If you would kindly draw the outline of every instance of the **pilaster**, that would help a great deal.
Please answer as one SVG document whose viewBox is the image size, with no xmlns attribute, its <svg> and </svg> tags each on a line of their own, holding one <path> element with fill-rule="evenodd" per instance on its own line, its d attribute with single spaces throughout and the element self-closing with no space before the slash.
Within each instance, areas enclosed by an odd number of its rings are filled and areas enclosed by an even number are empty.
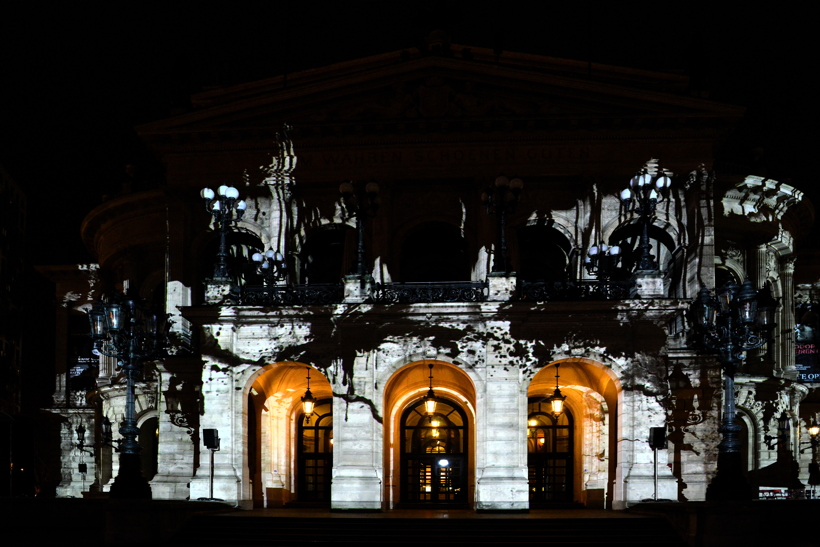
<svg viewBox="0 0 820 547">
<path fill-rule="evenodd" d="M 157 473 L 151 481 L 151 486 L 154 499 L 188 499 L 190 494 L 189 483 L 194 473 L 195 452 L 194 435 L 198 426 L 199 390 L 198 379 L 201 367 L 200 359 L 182 358 L 170 358 L 165 361 L 157 364 L 160 397 L 158 411 L 158 423 L 159 427 Z"/>
<path fill-rule="evenodd" d="M 372 290 L 373 282 L 372 277 L 368 275 L 364 276 L 353 274 L 344 277 L 344 302 L 355 304 L 365 302 L 370 296 Z"/>
<path fill-rule="evenodd" d="M 623 392 L 623 403 L 619 409 L 619 422 L 621 426 L 618 442 L 618 467 L 616 473 L 616 488 L 613 503 L 613 509 L 623 509 L 632 504 L 655 497 L 655 465 L 654 452 L 648 441 L 651 427 L 666 426 L 666 413 L 657 403 L 640 393 L 631 390 Z M 658 481 L 657 498 L 677 501 L 677 481 L 668 465 L 668 450 L 659 449 L 657 465 Z"/>
<path fill-rule="evenodd" d="M 333 468 L 331 499 L 331 509 L 356 510 L 382 510 L 382 502 L 383 466 L 382 462 L 383 428 L 374 415 L 376 409 L 362 400 L 373 401 L 372 381 L 373 367 L 367 367 L 368 354 L 357 356 L 354 365 L 353 392 L 360 396 L 357 401 L 349 401 L 335 396 L 333 401 L 334 427 Z M 334 386 L 334 391 L 346 389 L 342 386 Z"/>
<path fill-rule="evenodd" d="M 239 504 L 242 499 L 241 492 L 241 474 L 235 465 L 236 460 L 241 462 L 243 455 L 241 451 L 246 450 L 246 437 L 241 428 L 235 428 L 235 423 L 244 419 L 244 413 L 239 408 L 239 416 L 235 416 L 235 402 L 241 400 L 242 393 L 237 399 L 231 368 L 221 368 L 218 363 L 205 363 L 203 368 L 202 393 L 204 412 L 200 419 L 199 439 L 199 465 L 190 483 L 190 499 L 194 500 L 212 497 Z M 216 429 L 221 440 L 219 449 L 214 452 L 213 487 L 213 496 L 210 495 L 210 454 L 204 443 L 203 429 Z"/>
<path fill-rule="evenodd" d="M 477 403 L 476 446 L 476 477 L 475 510 L 529 510 L 529 493 L 526 445 L 527 425 L 527 399 L 526 386 L 523 386 L 518 367 L 504 367 L 502 354 L 488 352 L 485 388 L 479 391 Z"/>
<path fill-rule="evenodd" d="M 63 408 L 50 410 L 65 418 L 60 431 L 61 473 L 61 480 L 56 489 L 56 497 L 83 497 L 83 492 L 88 492 L 99 476 L 94 453 L 95 436 L 94 413 L 93 408 Z M 85 428 L 84 447 L 79 447 L 77 429 L 81 425 Z M 85 464 L 85 473 L 81 468 L 81 464 Z"/>
<path fill-rule="evenodd" d="M 489 290 L 488 301 L 496 301 L 505 302 L 511 300 L 516 288 L 516 278 L 515 274 L 495 274 L 491 273 L 488 277 Z"/>
</svg>

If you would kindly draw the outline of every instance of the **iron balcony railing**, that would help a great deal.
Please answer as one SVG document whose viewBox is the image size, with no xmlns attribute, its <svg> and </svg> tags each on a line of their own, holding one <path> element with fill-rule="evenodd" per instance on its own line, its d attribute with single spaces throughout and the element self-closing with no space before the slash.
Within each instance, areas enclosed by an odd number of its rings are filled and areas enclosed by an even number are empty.
<svg viewBox="0 0 820 547">
<path fill-rule="evenodd" d="M 519 286 L 519 299 L 524 301 L 537 302 L 570 301 L 610 300 L 621 300 L 630 298 L 630 292 L 633 282 L 629 281 L 615 281 L 583 280 L 581 281 L 534 282 L 522 281 Z"/>
<path fill-rule="evenodd" d="M 260 306 L 301 306 L 337 304 L 343 302 L 344 292 L 342 284 L 313 284 L 311 285 L 289 285 L 285 286 L 267 285 L 246 285 L 239 288 L 238 293 L 235 299 L 237 305 Z"/>
<path fill-rule="evenodd" d="M 429 283 L 417 282 L 415 283 L 402 283 L 376 284 L 373 289 L 371 297 L 373 303 L 382 304 L 403 304 L 449 302 L 479 302 L 486 301 L 489 291 L 487 282 L 461 282 Z"/>
<path fill-rule="evenodd" d="M 375 304 L 401 304 L 467 302 L 482 302 L 487 300 L 489 292 L 488 282 L 463 282 L 429 283 L 417 282 L 413 283 L 400 283 L 374 284 L 371 290 L 369 301 Z M 231 299 L 235 305 L 256 306 L 302 306 L 338 304 L 344 302 L 344 289 L 342 284 L 315 284 L 274 286 L 262 285 L 246 285 L 234 288 Z M 582 281 L 534 282 L 520 281 L 518 287 L 518 297 L 520 301 L 534 302 L 623 300 L 630 298 L 630 290 L 633 284 L 629 281 L 610 281 L 584 280 Z"/>
</svg>

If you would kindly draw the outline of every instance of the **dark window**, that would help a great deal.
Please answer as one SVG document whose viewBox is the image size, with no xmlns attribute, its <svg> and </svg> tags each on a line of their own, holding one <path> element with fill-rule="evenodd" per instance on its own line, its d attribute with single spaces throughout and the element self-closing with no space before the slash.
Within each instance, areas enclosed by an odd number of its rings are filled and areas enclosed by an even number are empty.
<svg viewBox="0 0 820 547">
<path fill-rule="evenodd" d="M 258 284 L 262 281 L 256 273 L 256 265 L 251 258 L 254 253 L 264 251 L 262 243 L 256 235 L 247 232 L 233 231 L 228 233 L 226 242 L 228 254 L 227 260 L 228 270 L 236 284 L 242 285 L 247 284 Z M 203 254 L 204 258 L 201 268 L 203 279 L 212 278 L 214 274 L 214 268 L 218 260 L 219 242 L 219 237 L 216 233 L 214 238 L 209 242 Z"/>
<path fill-rule="evenodd" d="M 301 253 L 301 279 L 304 284 L 316 284 L 339 283 L 344 275 L 350 273 L 355 246 L 354 230 L 345 225 L 330 225 L 313 231 L 307 238 Z"/>
<path fill-rule="evenodd" d="M 640 242 L 642 231 L 642 225 L 638 222 L 632 222 L 622 226 L 615 230 L 610 238 L 609 246 L 618 245 L 621 249 L 621 266 L 616 274 L 612 276 L 612 280 L 626 279 L 635 271 L 641 256 Z M 675 242 L 669 233 L 657 226 L 651 225 L 648 230 L 649 242 L 651 246 L 650 254 L 654 256 L 661 271 L 668 271 L 674 268 L 673 252 L 675 248 Z"/>
<path fill-rule="evenodd" d="M 519 263 L 518 275 L 520 279 L 531 282 L 542 281 L 566 281 L 571 246 L 566 237 L 557 230 L 551 227 L 543 225 L 523 226 L 518 231 Z"/>
<path fill-rule="evenodd" d="M 425 222 L 408 233 L 401 247 L 400 275 L 403 282 L 432 282 L 469 281 L 471 277 L 471 267 L 468 255 L 466 241 L 458 227 L 443 222 Z"/>
</svg>

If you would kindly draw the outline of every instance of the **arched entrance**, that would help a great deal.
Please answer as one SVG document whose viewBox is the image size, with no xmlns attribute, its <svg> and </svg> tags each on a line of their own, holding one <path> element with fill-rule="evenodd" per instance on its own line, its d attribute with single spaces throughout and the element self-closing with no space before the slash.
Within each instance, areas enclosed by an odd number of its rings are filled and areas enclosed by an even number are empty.
<svg viewBox="0 0 820 547">
<path fill-rule="evenodd" d="M 528 446 L 529 498 L 532 506 L 560 503 L 579 503 L 592 508 L 613 507 L 618 431 L 617 414 L 620 386 L 613 373 L 601 363 L 586 358 L 570 358 L 544 366 L 531 380 L 528 390 L 527 432 Z M 562 412 L 557 416 L 553 415 L 548 400 L 556 388 L 556 382 L 565 398 Z"/>
<path fill-rule="evenodd" d="M 549 409 L 549 403 L 542 398 L 530 399 L 528 407 L 528 464 L 529 498 L 531 505 L 537 505 L 542 503 L 571 502 L 573 497 L 574 438 L 573 419 L 568 409 L 555 416 Z"/>
<path fill-rule="evenodd" d="M 440 398 L 432 415 L 425 412 L 424 400 L 417 401 L 404 411 L 401 421 L 401 464 L 402 503 L 466 504 L 468 459 L 467 440 L 468 434 L 466 413 L 456 402 Z"/>
<path fill-rule="evenodd" d="M 440 360 L 426 359 L 408 364 L 395 371 L 385 382 L 385 420 L 384 465 L 387 479 L 384 484 L 385 507 L 389 509 L 400 505 L 412 508 L 448 507 L 468 507 L 473 504 L 475 493 L 475 389 L 471 377 L 458 366 Z M 437 403 L 435 413 L 428 415 L 423 405 L 430 388 L 430 374 Z"/>
<path fill-rule="evenodd" d="M 249 486 L 254 507 L 276 507 L 295 502 L 330 503 L 330 479 L 332 464 L 332 388 L 325 376 L 318 370 L 305 364 L 296 362 L 281 362 L 264 367 L 250 383 L 248 397 L 246 457 Z M 302 400 L 308 387 L 308 370 L 310 375 L 310 389 L 316 401 L 314 411 L 309 417 L 304 414 Z"/>
<path fill-rule="evenodd" d="M 297 438 L 297 501 L 302 502 L 329 502 L 332 466 L 333 429 L 332 416 L 332 398 L 317 402 L 312 415 L 300 414 Z"/>
</svg>

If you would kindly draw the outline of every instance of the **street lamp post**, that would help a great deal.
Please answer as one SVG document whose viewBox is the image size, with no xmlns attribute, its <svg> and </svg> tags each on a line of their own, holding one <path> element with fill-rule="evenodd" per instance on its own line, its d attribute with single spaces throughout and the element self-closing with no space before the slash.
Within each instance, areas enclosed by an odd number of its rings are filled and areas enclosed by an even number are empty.
<svg viewBox="0 0 820 547">
<path fill-rule="evenodd" d="M 700 353 L 716 355 L 724 373 L 724 407 L 720 430 L 722 439 L 718 446 L 717 474 L 709 485 L 706 495 L 708 500 L 727 500 L 750 499 L 753 495 L 741 469 L 741 449 L 739 437 L 741 427 L 736 418 L 735 391 L 734 384 L 735 374 L 745 359 L 745 352 L 762 346 L 767 342 L 769 333 L 774 326 L 773 321 L 775 307 L 755 290 L 747 277 L 741 287 L 731 280 L 714 294 L 704 286 L 690 308 L 693 324 L 692 339 Z"/>
<path fill-rule="evenodd" d="M 802 442 L 801 444 L 808 444 L 811 451 L 811 458 L 808 469 L 809 472 L 808 483 L 811 487 L 811 497 L 815 498 L 815 486 L 820 484 L 820 465 L 818 465 L 817 458 L 818 445 L 820 445 L 820 426 L 814 418 L 808 428 L 810 439 L 808 442 Z M 806 449 L 801 447 L 800 451 L 801 455 Z"/>
<path fill-rule="evenodd" d="M 217 255 L 217 262 L 215 266 L 213 279 L 224 281 L 230 279 L 230 274 L 227 262 L 228 253 L 227 244 L 227 235 L 233 223 L 240 221 L 247 207 L 246 201 L 239 199 L 239 192 L 236 188 L 225 185 L 220 185 L 216 192 L 209 188 L 202 189 L 200 194 L 206 203 L 206 210 L 213 216 L 215 227 L 219 232 L 220 236 L 219 249 Z"/>
<path fill-rule="evenodd" d="M 110 498 L 131 499 L 151 499 L 151 487 L 142 475 L 135 405 L 135 384 L 142 372 L 144 361 L 159 358 L 165 345 L 170 324 L 167 314 L 154 312 L 141 300 L 129 294 L 116 294 L 109 298 L 96 302 L 89 313 L 94 349 L 104 355 L 115 358 L 126 379 L 126 400 L 124 418 L 119 431 L 123 438 L 119 440 L 120 464 L 117 476 L 110 490 Z"/>
<path fill-rule="evenodd" d="M 523 186 L 523 181 L 516 177 L 511 180 L 504 176 L 500 176 L 495 179 L 494 184 L 488 186 L 482 194 L 481 198 L 488 214 L 496 214 L 497 222 L 497 243 L 495 247 L 494 258 L 491 273 L 498 274 L 508 273 L 510 269 L 508 262 L 505 229 L 506 231 L 506 217 L 515 211 Z"/>
<path fill-rule="evenodd" d="M 649 228 L 655 216 L 656 206 L 667 199 L 672 179 L 659 168 L 657 174 L 652 176 L 645 169 L 637 174 L 631 179 L 628 187 L 621 192 L 620 199 L 628 212 L 636 213 L 640 216 L 641 230 L 641 235 L 639 247 L 640 255 L 637 271 L 657 271 L 659 266 L 655 256 L 650 253 L 652 246 L 649 242 Z"/>
<path fill-rule="evenodd" d="M 356 273 L 362 280 L 367 275 L 365 259 L 364 232 L 364 218 L 368 216 L 372 217 L 376 215 L 380 204 L 379 187 L 377 183 L 373 181 L 366 184 L 356 184 L 351 181 L 344 181 L 339 188 L 343 202 L 348 213 L 356 218 L 357 238 L 357 260 Z"/>
</svg>

